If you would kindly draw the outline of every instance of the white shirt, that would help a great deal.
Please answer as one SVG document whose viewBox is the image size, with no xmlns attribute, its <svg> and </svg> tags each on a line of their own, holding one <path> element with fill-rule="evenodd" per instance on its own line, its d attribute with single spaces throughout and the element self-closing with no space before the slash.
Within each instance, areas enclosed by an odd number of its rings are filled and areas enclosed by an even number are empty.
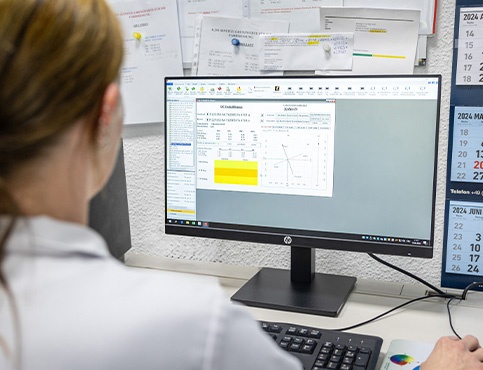
<svg viewBox="0 0 483 370">
<path fill-rule="evenodd" d="M 242 307 L 230 303 L 222 290 L 215 281 L 199 281 L 181 274 L 127 267 L 110 256 L 104 241 L 97 233 L 83 226 L 59 221 L 46 217 L 33 217 L 17 221 L 17 227 L 7 243 L 8 254 L 4 266 L 6 277 L 14 294 L 21 327 L 21 346 L 20 350 L 22 370 L 44 369 L 93 370 L 98 369 L 121 370 L 125 369 L 208 370 L 269 370 L 302 369 L 298 360 L 279 349 Z M 8 308 L 5 293 L 0 292 L 0 338 L 6 340 L 10 349 L 15 347 L 11 312 Z M 11 363 L 0 346 L 0 369 L 11 368 Z"/>
</svg>

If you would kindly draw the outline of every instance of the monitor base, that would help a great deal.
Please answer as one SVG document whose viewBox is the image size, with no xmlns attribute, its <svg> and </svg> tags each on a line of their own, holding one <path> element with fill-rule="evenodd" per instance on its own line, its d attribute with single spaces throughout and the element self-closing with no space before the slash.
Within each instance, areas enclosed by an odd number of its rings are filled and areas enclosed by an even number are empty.
<svg viewBox="0 0 483 370">
<path fill-rule="evenodd" d="M 231 299 L 249 306 L 320 315 L 324 316 L 337 317 L 354 286 L 357 279 L 354 277 L 316 273 L 313 275 L 313 279 L 309 282 L 294 282 L 291 278 L 291 271 L 282 269 L 262 268 L 258 273 L 233 295 Z"/>
</svg>

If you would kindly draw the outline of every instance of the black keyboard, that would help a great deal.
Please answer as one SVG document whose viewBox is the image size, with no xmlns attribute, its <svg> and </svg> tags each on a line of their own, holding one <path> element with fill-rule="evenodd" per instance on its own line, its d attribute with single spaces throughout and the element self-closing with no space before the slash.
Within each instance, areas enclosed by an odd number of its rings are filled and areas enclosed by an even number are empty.
<svg viewBox="0 0 483 370">
<path fill-rule="evenodd" d="M 280 323 L 260 321 L 262 327 L 276 342 L 280 347 L 298 358 L 302 363 L 305 370 L 322 370 L 329 369 L 352 370 L 375 370 L 383 340 L 379 337 L 373 336 L 328 330 L 317 328 L 285 323 Z"/>
</svg>

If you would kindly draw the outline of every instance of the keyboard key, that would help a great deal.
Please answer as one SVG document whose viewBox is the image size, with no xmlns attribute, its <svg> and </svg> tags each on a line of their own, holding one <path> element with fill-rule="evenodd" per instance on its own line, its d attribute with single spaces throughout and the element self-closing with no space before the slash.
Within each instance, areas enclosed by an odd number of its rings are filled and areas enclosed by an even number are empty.
<svg viewBox="0 0 483 370">
<path fill-rule="evenodd" d="M 295 352 L 299 352 L 301 344 L 300 346 L 300 344 L 296 344 L 294 343 L 289 346 L 289 351 Z"/>
<path fill-rule="evenodd" d="M 355 358 L 357 349 L 355 351 L 349 350 L 345 353 L 345 357 L 353 359 Z"/>
<path fill-rule="evenodd" d="M 307 335 L 308 337 L 308 329 L 304 328 L 302 328 L 298 330 L 297 335 L 306 337 Z"/>
<path fill-rule="evenodd" d="M 314 340 L 312 339 L 308 339 L 304 342 L 308 345 L 314 346 L 314 348 L 317 344 L 318 343 Z"/>
<path fill-rule="evenodd" d="M 324 362 L 328 360 L 329 356 L 329 354 L 322 354 L 322 353 L 318 355 L 317 358 L 318 360 L 323 361 L 324 361 Z"/>
<path fill-rule="evenodd" d="M 341 360 L 341 356 L 336 355 L 332 355 L 330 358 L 330 362 L 335 362 L 339 363 Z"/>
<path fill-rule="evenodd" d="M 287 334 L 294 335 L 297 333 L 297 328 L 292 326 L 293 327 L 289 327 L 287 330 Z"/>
<path fill-rule="evenodd" d="M 357 366 L 362 366 L 365 368 L 367 364 L 369 359 L 369 355 L 365 353 L 359 353 L 356 357 L 354 365 Z"/>
<path fill-rule="evenodd" d="M 321 331 L 319 330 L 310 330 L 308 334 L 309 337 L 313 338 L 320 339 L 321 335 Z"/>
<path fill-rule="evenodd" d="M 320 351 L 320 353 L 325 354 L 331 354 L 332 350 L 331 348 L 327 347 L 322 347 Z"/>
<path fill-rule="evenodd" d="M 280 333 L 282 331 L 282 327 L 280 325 L 276 324 L 271 324 L 269 327 L 269 331 L 271 332 Z"/>
<path fill-rule="evenodd" d="M 282 342 L 278 345 L 283 349 L 286 350 L 288 350 L 289 344 L 289 342 Z"/>
<path fill-rule="evenodd" d="M 315 361 L 314 365 L 317 367 L 321 367 L 321 368 L 325 366 L 326 361 L 316 360 L 318 361 Z"/>
<path fill-rule="evenodd" d="M 339 349 L 335 348 L 337 349 L 334 349 L 333 354 L 338 356 L 342 356 L 344 354 L 344 350 Z"/>
<path fill-rule="evenodd" d="M 353 360 L 354 359 L 349 357 L 345 357 L 342 359 L 342 363 L 349 365 L 352 364 Z"/>
<path fill-rule="evenodd" d="M 309 345 L 306 344 L 301 347 L 301 352 L 304 353 L 312 354 L 314 350 L 314 347 L 310 345 Z"/>
</svg>

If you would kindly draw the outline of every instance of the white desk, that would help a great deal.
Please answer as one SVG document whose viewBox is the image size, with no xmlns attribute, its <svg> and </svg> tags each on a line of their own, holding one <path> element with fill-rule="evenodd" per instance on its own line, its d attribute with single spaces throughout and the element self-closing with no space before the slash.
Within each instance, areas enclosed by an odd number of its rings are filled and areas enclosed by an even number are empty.
<svg viewBox="0 0 483 370">
<path fill-rule="evenodd" d="M 418 285 L 377 282 L 365 280 L 359 280 L 339 316 L 335 318 L 273 310 L 248 307 L 253 316 L 259 320 L 286 322 L 327 329 L 335 329 L 352 325 L 374 317 L 413 298 L 425 295 L 426 287 Z M 392 339 L 406 339 L 427 342 L 435 342 L 440 336 L 453 335 L 450 327 L 445 300 L 432 298 L 408 306 L 374 322 L 352 330 L 354 332 L 378 336 L 384 339 L 379 360 L 379 365 Z M 234 292 L 259 270 L 254 268 L 188 261 L 183 261 L 128 253 L 126 255 L 126 264 L 135 267 L 151 268 L 198 275 L 200 279 L 204 276 L 216 276 L 230 297 Z M 455 300 L 451 312 L 455 329 L 460 335 L 473 334 L 483 341 L 483 293 L 469 292 L 466 301 L 459 303 Z"/>
</svg>

